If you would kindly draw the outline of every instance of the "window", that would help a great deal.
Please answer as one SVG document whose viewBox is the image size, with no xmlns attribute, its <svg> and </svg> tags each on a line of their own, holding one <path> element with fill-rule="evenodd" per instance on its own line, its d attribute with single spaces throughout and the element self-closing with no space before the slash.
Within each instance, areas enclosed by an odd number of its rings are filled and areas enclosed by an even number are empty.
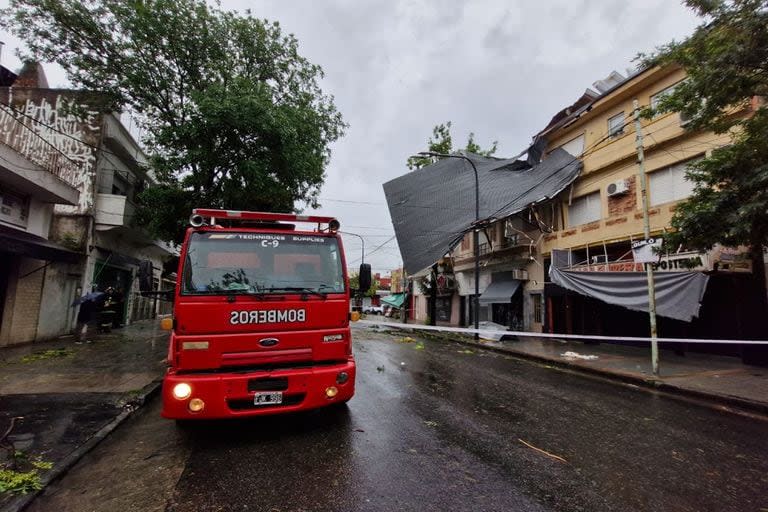
<svg viewBox="0 0 768 512">
<path fill-rule="evenodd" d="M 568 221 L 569 226 L 576 226 L 599 220 L 601 217 L 601 212 L 600 191 L 577 198 L 573 200 L 572 204 L 568 208 Z"/>
<path fill-rule="evenodd" d="M 207 233 L 196 232 L 191 235 L 184 267 L 184 282 L 182 294 L 262 294 L 309 290 L 320 293 L 340 293 L 344 291 L 344 280 L 337 242 L 334 238 L 322 236 L 309 237 L 287 234 L 238 233 L 234 234 Z"/>
<path fill-rule="evenodd" d="M 533 319 L 534 323 L 542 323 L 542 299 L 541 301 L 542 295 L 540 294 L 532 294 L 531 298 L 533 305 Z"/>
<path fill-rule="evenodd" d="M 650 107 L 655 110 L 658 106 L 660 100 L 665 97 L 673 93 L 678 84 L 677 83 L 671 86 L 670 86 L 651 96 L 650 101 Z"/>
<path fill-rule="evenodd" d="M 580 157 L 584 150 L 584 140 L 585 142 L 584 134 L 582 134 L 577 137 L 567 142 L 560 147 L 566 151 L 570 154 L 575 157 Z"/>
<path fill-rule="evenodd" d="M 0 189 L 0 220 L 12 224 L 19 226 L 26 227 L 28 223 L 29 207 L 30 199 L 28 197 L 16 194 L 6 189 Z"/>
<path fill-rule="evenodd" d="M 683 162 L 649 173 L 649 181 L 650 203 L 653 206 L 685 199 L 693 193 L 694 183 L 686 179 L 685 175 L 686 169 L 693 161 L 689 161 Z"/>
<path fill-rule="evenodd" d="M 615 137 L 623 134 L 625 121 L 624 112 L 622 112 L 608 119 L 608 133 L 609 137 Z"/>
</svg>

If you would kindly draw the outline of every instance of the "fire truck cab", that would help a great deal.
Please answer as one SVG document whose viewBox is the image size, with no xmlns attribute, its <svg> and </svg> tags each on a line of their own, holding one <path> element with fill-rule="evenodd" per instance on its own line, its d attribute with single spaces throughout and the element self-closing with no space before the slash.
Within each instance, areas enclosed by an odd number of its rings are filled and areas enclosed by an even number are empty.
<svg viewBox="0 0 768 512">
<path fill-rule="evenodd" d="M 163 417 L 181 420 L 224 418 L 298 411 L 346 402 L 352 398 L 355 390 L 355 363 L 352 351 L 350 325 L 350 289 L 338 220 L 330 217 L 203 209 L 195 209 L 181 249 L 174 299 L 173 319 L 163 319 L 170 330 L 167 371 L 162 385 Z M 370 282 L 370 267 L 361 265 L 361 283 Z"/>
</svg>

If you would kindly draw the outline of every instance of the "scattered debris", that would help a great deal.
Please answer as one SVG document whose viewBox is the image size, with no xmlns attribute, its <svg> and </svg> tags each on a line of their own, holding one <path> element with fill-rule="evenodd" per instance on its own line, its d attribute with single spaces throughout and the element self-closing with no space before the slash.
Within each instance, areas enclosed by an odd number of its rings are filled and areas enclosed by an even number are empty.
<svg viewBox="0 0 768 512">
<path fill-rule="evenodd" d="M 530 448 L 547 456 L 555 459 L 560 461 L 564 463 L 568 462 L 563 458 L 536 447 L 527 442 L 523 440 L 518 438 L 518 441 Z"/>
<path fill-rule="evenodd" d="M 366 430 L 362 429 L 357 428 L 359 429 L 354 429 L 355 432 L 366 432 L 364 431 Z"/>
<path fill-rule="evenodd" d="M 382 366 L 377 366 L 377 371 L 382 372 L 386 369 L 385 368 L 382 364 Z"/>
<path fill-rule="evenodd" d="M 438 423 L 434 421 L 428 420 L 424 420 L 423 422 L 426 426 L 433 427 L 437 427 L 438 425 Z"/>
<path fill-rule="evenodd" d="M 415 350 L 424 350 L 424 343 L 422 342 L 418 342 L 414 347 Z"/>
<path fill-rule="evenodd" d="M 463 350 L 457 350 L 457 353 L 466 354 L 475 354 L 475 352 L 471 350 L 467 349 Z"/>
<path fill-rule="evenodd" d="M 598 356 L 592 355 L 586 355 L 580 354 L 576 352 L 570 351 L 561 354 L 561 357 L 568 359 L 594 360 L 598 360 Z"/>
<path fill-rule="evenodd" d="M 407 337 L 403 337 L 398 340 L 399 343 L 412 343 L 416 341 L 414 338 L 406 336 Z"/>
<path fill-rule="evenodd" d="M 22 357 L 20 361 L 23 363 L 29 363 L 41 360 L 56 358 L 64 358 L 74 356 L 74 350 L 67 348 L 61 348 L 59 349 L 53 349 L 35 352 Z"/>
</svg>

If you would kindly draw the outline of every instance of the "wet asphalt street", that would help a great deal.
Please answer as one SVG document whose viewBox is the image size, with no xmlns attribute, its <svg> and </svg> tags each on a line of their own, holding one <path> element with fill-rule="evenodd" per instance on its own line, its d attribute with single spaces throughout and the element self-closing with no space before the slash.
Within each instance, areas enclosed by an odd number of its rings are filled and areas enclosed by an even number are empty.
<svg viewBox="0 0 768 512">
<path fill-rule="evenodd" d="M 595 379 L 444 341 L 403 342 L 400 334 L 391 335 L 362 328 L 356 330 L 355 346 L 358 365 L 357 395 L 345 408 L 235 422 L 205 424 L 186 432 L 176 431 L 172 423 L 157 418 L 157 403 L 131 420 L 37 501 L 31 510 L 102 510 L 132 510 L 131 503 L 143 503 L 137 510 L 202 511 L 254 510 L 259 511 L 481 511 L 576 511 L 768 511 L 768 419 L 740 416 L 626 386 Z M 120 493 L 137 493 L 120 503 Z"/>
</svg>

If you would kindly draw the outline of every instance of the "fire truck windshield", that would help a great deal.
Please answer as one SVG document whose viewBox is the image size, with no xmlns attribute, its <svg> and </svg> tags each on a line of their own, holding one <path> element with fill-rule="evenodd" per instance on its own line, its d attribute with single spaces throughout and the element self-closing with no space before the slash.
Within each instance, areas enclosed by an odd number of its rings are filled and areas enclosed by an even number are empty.
<svg viewBox="0 0 768 512">
<path fill-rule="evenodd" d="M 341 257 L 336 238 L 319 235 L 279 234 L 239 232 L 196 232 L 191 234 L 184 264 L 182 294 L 189 295 L 200 294 L 243 293 L 274 294 L 300 291 L 308 293 L 341 293 L 345 291 Z"/>
</svg>

